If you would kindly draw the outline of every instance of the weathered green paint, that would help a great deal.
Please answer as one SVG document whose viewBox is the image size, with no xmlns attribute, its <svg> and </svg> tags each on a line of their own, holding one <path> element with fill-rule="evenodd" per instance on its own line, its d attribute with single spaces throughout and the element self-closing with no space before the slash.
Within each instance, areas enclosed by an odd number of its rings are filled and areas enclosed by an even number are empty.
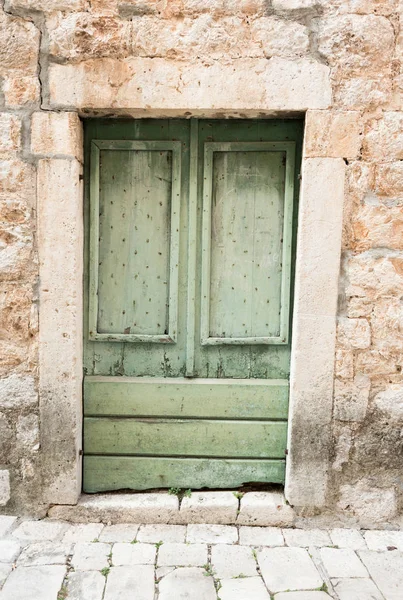
<svg viewBox="0 0 403 600">
<path fill-rule="evenodd" d="M 295 164 L 300 164 L 302 123 L 298 121 L 264 121 L 160 120 L 114 121 L 91 121 L 86 125 L 85 148 L 86 229 L 85 363 L 84 414 L 84 491 L 126 488 L 145 489 L 155 487 L 230 487 L 253 481 L 281 482 L 284 476 L 290 347 L 291 300 L 298 182 Z"/>
<path fill-rule="evenodd" d="M 231 380 L 163 378 L 131 378 L 94 376 L 85 378 L 84 387 L 84 416 L 146 417 L 199 418 L 286 420 L 288 415 L 288 382 L 284 380 Z"/>
<path fill-rule="evenodd" d="M 89 454 L 112 455 L 140 455 L 216 457 L 238 458 L 283 458 L 287 432 L 287 422 L 228 420 L 167 419 L 145 418 L 140 419 L 128 418 L 97 418 L 85 417 L 84 424 L 86 433 L 84 443 L 84 453 Z"/>
<path fill-rule="evenodd" d="M 293 201 L 293 178 L 285 174 L 294 174 L 295 143 L 241 142 L 226 143 L 205 143 L 204 156 L 201 312 L 201 344 L 286 344 L 288 340 L 292 217 Z"/>
<path fill-rule="evenodd" d="M 246 459 L 205 459 L 183 458 L 141 457 L 94 456 L 84 456 L 85 492 L 90 493 L 127 489 L 146 490 L 154 488 L 168 488 L 175 487 L 185 489 L 189 488 L 191 483 L 192 489 L 209 488 L 237 488 L 248 482 L 265 482 L 280 483 L 284 482 L 285 460 Z"/>
</svg>

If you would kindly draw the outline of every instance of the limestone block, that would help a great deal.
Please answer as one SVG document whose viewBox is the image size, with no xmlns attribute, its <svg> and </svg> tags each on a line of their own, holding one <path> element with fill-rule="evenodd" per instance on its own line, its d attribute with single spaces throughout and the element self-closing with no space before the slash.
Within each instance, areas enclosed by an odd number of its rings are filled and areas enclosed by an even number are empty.
<svg viewBox="0 0 403 600">
<path fill-rule="evenodd" d="M 21 551 L 21 547 L 19 543 L 11 540 L 0 540 L 0 563 L 13 563 L 16 559 Z"/>
<path fill-rule="evenodd" d="M 398 0 L 332 0 L 332 4 L 339 12 L 344 13 L 367 14 L 385 15 L 386 16 L 393 14 L 396 8 Z"/>
<path fill-rule="evenodd" d="M 179 510 L 179 502 L 177 496 L 166 494 L 150 493 L 142 494 L 121 494 L 88 496 L 82 495 L 75 506 L 55 506 L 50 509 L 48 514 L 53 518 L 69 520 L 75 522 L 108 522 L 112 524 L 125 523 L 141 523 L 164 524 L 177 522 Z"/>
<path fill-rule="evenodd" d="M 365 136 L 363 143 L 363 158 L 371 160 L 384 161 L 391 161 L 403 159 L 403 113 L 389 111 L 383 113 L 383 117 L 371 120 L 367 123 Z"/>
<path fill-rule="evenodd" d="M 386 76 L 382 72 L 375 77 L 375 73 L 372 78 L 364 77 L 349 77 L 348 74 L 341 73 L 341 79 L 334 91 L 334 106 L 346 110 L 356 110 L 376 108 L 383 105 L 387 105 L 391 101 L 392 95 L 392 82 L 390 77 Z"/>
<path fill-rule="evenodd" d="M 284 539 L 280 529 L 273 527 L 262 527 L 240 526 L 239 531 L 240 545 L 261 546 L 284 546 Z"/>
<path fill-rule="evenodd" d="M 15 198 L 29 198 L 33 200 L 35 197 L 35 185 L 36 181 L 35 176 L 35 170 L 32 165 L 17 159 L 11 160 L 0 160 L 0 198 L 8 197 L 6 199 Z"/>
<path fill-rule="evenodd" d="M 339 509 L 357 518 L 361 526 L 368 526 L 372 527 L 376 524 L 386 522 L 394 517 L 397 512 L 397 506 L 396 493 L 394 488 L 375 488 L 368 481 L 362 480 L 354 484 L 347 484 L 340 487 L 340 499 L 337 505 Z"/>
<path fill-rule="evenodd" d="M 351 428 L 348 426 L 336 426 L 335 429 L 335 436 L 334 459 L 332 464 L 332 468 L 337 472 L 342 471 L 344 465 L 348 463 L 350 459 L 350 453 L 353 441 Z"/>
<path fill-rule="evenodd" d="M 351 379 L 354 375 L 354 360 L 353 355 L 351 349 L 342 348 L 336 348 L 335 361 L 335 376 L 344 379 Z"/>
<path fill-rule="evenodd" d="M 371 383 L 370 379 L 367 375 L 357 374 L 353 381 L 345 381 L 335 380 L 334 405 L 334 418 L 341 421 L 347 421 L 360 422 L 365 419 L 367 408 Z"/>
<path fill-rule="evenodd" d="M 0 564 L 0 586 L 2 587 L 6 579 L 10 573 L 12 569 L 12 565 L 10 564 Z"/>
<path fill-rule="evenodd" d="M 242 497 L 240 510 L 236 524 L 243 525 L 274 526 L 289 526 L 293 524 L 295 515 L 293 509 L 285 502 L 284 495 L 280 492 L 248 492 Z"/>
<path fill-rule="evenodd" d="M 203 111 L 232 110 L 304 110 L 310 108 L 327 108 L 331 100 L 331 92 L 328 66 L 306 59 L 292 61 L 276 57 L 269 60 L 238 59 L 225 65 L 215 61 L 210 65 L 200 61 L 188 62 L 167 61 L 163 59 L 131 58 L 124 60 L 103 59 L 86 61 L 78 64 L 51 64 L 49 73 L 50 89 L 50 103 L 53 107 L 126 109 L 138 115 L 140 110 L 153 108 L 163 115 L 165 111 L 196 111 L 202 115 Z M 216 85 L 219 81 L 226 82 L 226 86 Z"/>
<path fill-rule="evenodd" d="M 349 346 L 356 349 L 362 349 L 369 348 L 371 341 L 371 336 L 370 327 L 367 319 L 360 319 L 340 318 L 338 324 L 338 342 L 343 345 L 348 347 Z"/>
<path fill-rule="evenodd" d="M 139 565 L 127 567 L 112 567 L 107 578 L 104 600 L 115 600 L 132 597 L 138 600 L 153 600 L 155 588 L 154 575 L 154 567 L 146 565 Z"/>
<path fill-rule="evenodd" d="M 252 577 L 258 574 L 256 569 L 257 565 L 250 548 L 236 545 L 218 545 L 212 547 L 211 554 L 211 560 L 212 568 L 218 579 L 225 579 L 236 578 L 240 576 Z"/>
<path fill-rule="evenodd" d="M 389 384 L 386 389 L 375 395 L 374 402 L 375 406 L 381 411 L 387 415 L 388 419 L 399 422 L 403 419 L 403 385 L 399 384 Z"/>
<path fill-rule="evenodd" d="M 0 407 L 8 409 L 19 409 L 33 406 L 37 404 L 38 400 L 38 396 L 36 391 L 34 378 L 30 375 L 21 375 L 13 374 L 6 378 L 0 380 Z"/>
<path fill-rule="evenodd" d="M 201 567 L 208 563 L 208 548 L 206 544 L 165 543 L 159 548 L 158 557 L 158 567 L 168 566 L 191 567 Z M 225 547 L 220 544 L 220 548 Z M 214 546 L 215 549 L 218 546 Z"/>
<path fill-rule="evenodd" d="M 41 431 L 41 445 L 46 461 L 44 465 L 45 485 L 44 498 L 49 503 L 75 503 L 81 490 L 81 466 L 79 452 L 82 440 L 80 399 L 82 391 L 82 264 L 83 241 L 81 165 L 77 160 L 48 159 L 38 161 L 38 239 L 40 276 L 39 297 L 40 317 L 39 342 L 39 362 L 40 420 L 47 425 Z"/>
<path fill-rule="evenodd" d="M 262 550 L 258 552 L 258 561 L 262 575 L 268 589 L 273 593 L 284 591 L 303 590 L 310 590 L 319 588 L 323 585 L 323 581 L 308 553 L 304 548 L 271 548 Z"/>
<path fill-rule="evenodd" d="M 58 11 L 67 11 L 71 12 L 75 11 L 86 10 L 89 4 L 88 0 L 8 0 L 8 4 L 10 8 L 19 10 L 20 9 L 26 10 L 27 9 L 38 11 L 42 11 L 46 13 L 50 13 Z"/>
<path fill-rule="evenodd" d="M 75 570 L 101 570 L 108 567 L 108 557 L 111 551 L 111 547 L 110 544 L 100 543 L 90 543 L 82 542 L 75 545 L 71 564 Z"/>
<path fill-rule="evenodd" d="M 364 540 L 359 530 L 351 529 L 335 528 L 329 532 L 331 539 L 334 545 L 340 548 L 348 548 L 353 550 L 357 550 L 366 549 L 366 545 Z"/>
<path fill-rule="evenodd" d="M 23 541 L 56 541 L 64 534 L 68 527 L 66 523 L 55 522 L 48 520 L 44 520 L 40 521 L 23 521 L 12 534 L 14 538 Z"/>
<path fill-rule="evenodd" d="M 10 482 L 10 472 L 6 469 L 2 469 L 0 472 L 0 506 L 5 506 L 11 497 Z"/>
<path fill-rule="evenodd" d="M 136 539 L 137 533 L 140 525 L 130 524 L 118 524 L 104 527 L 99 537 L 99 541 L 104 542 L 131 542 Z"/>
<path fill-rule="evenodd" d="M 225 525 L 192 524 L 190 524 L 187 529 L 186 543 L 231 544 L 238 542 L 238 532 L 236 527 Z"/>
<path fill-rule="evenodd" d="M 355 296 L 367 298 L 369 300 L 375 300 L 382 297 L 391 296 L 397 297 L 403 295 L 403 259 L 398 256 L 385 257 L 381 255 L 375 255 L 372 253 L 362 253 L 362 254 L 350 257 L 346 265 L 346 269 L 348 280 L 346 291 L 346 295 L 351 297 Z"/>
<path fill-rule="evenodd" d="M 365 531 L 364 536 L 365 540 L 370 551 L 371 550 L 381 552 L 387 552 L 390 546 L 400 551 L 403 551 L 403 531 L 378 531 L 374 530 L 372 531 Z"/>
<path fill-rule="evenodd" d="M 63 543 L 46 541 L 44 542 L 39 542 L 26 546 L 19 557 L 17 562 L 17 566 L 33 566 L 58 564 L 65 565 L 68 557 L 71 552 L 71 545 Z"/>
<path fill-rule="evenodd" d="M 7 113 L 0 113 L 0 154 L 4 154 L 18 150 L 21 145 L 21 119 L 14 115 Z"/>
<path fill-rule="evenodd" d="M 381 248 L 386 247 L 393 249 L 403 249 L 403 206 L 364 205 L 360 210 L 353 222 L 354 248 L 359 251 L 363 251 L 377 247 Z"/>
<path fill-rule="evenodd" d="M 0 287 L 0 329 L 12 340 L 17 343 L 24 343 L 28 342 L 31 334 L 31 311 L 33 299 L 33 294 L 32 285 L 23 285 L 20 283 L 3 283 Z M 29 271 L 25 271 L 25 275 L 29 275 Z"/>
<path fill-rule="evenodd" d="M 18 518 L 14 516 L 0 515 L 0 538 L 5 537 L 11 530 L 16 523 L 17 519 Z"/>
<path fill-rule="evenodd" d="M 38 59 L 40 32 L 32 22 L 18 17 L 12 17 L 3 12 L 0 12 L 0 75 L 4 75 L 11 69 L 17 69 L 23 71 L 24 76 L 36 74 L 38 67 Z"/>
<path fill-rule="evenodd" d="M 403 348 L 403 316 L 402 303 L 399 298 L 384 298 L 378 300 L 373 308 L 371 319 L 372 341 L 373 346 L 380 351 L 385 357 L 394 352 L 400 353 Z"/>
<path fill-rule="evenodd" d="M 215 600 L 217 596 L 212 577 L 206 576 L 205 570 L 200 568 L 182 568 L 173 571 L 164 577 L 159 584 L 159 600 L 173 600 L 177 598 L 192 598 L 192 600 Z"/>
<path fill-rule="evenodd" d="M 385 600 L 372 580 L 359 578 L 355 579 L 352 579 L 336 579 L 332 580 L 332 584 L 340 600 L 350 600 L 353 598 L 365 600 L 369 598 L 372 600 Z"/>
<path fill-rule="evenodd" d="M 82 126 L 81 122 L 77 114 L 73 112 L 64 112 L 60 113 L 46 112 L 37 112 L 32 115 L 31 136 L 31 149 L 34 154 L 49 156 L 55 155 L 70 156 L 82 161 L 83 157 L 83 149 Z"/>
<path fill-rule="evenodd" d="M 394 47 L 394 34 L 392 25 L 385 17 L 370 15 L 350 15 L 334 16 L 321 20 L 318 35 L 318 50 L 327 60 L 331 66 L 335 66 L 346 75 L 353 76 L 378 74 L 384 70 L 390 68 Z"/>
<path fill-rule="evenodd" d="M 100 572 L 92 571 L 79 571 L 69 573 L 67 584 L 68 598 L 70 600 L 83 600 L 84 598 L 87 600 L 102 600 L 106 579 Z"/>
<path fill-rule="evenodd" d="M 6 106 L 13 109 L 33 105 L 39 103 L 40 99 L 40 86 L 38 77 L 34 76 L 25 76 L 15 75 L 11 72 L 9 72 L 4 81 L 3 88 Z"/>
<path fill-rule="evenodd" d="M 63 580 L 66 573 L 66 566 L 52 565 L 50 566 L 26 567 L 18 568 L 12 571 L 7 580 L 2 590 L 2 600 L 31 600 L 36 597 L 39 600 L 49 600 L 56 597 L 62 585 Z"/>
<path fill-rule="evenodd" d="M 373 308 L 373 303 L 365 298 L 358 297 L 358 298 L 355 297 L 348 300 L 347 315 L 350 319 L 351 318 L 369 317 L 371 315 Z"/>
<path fill-rule="evenodd" d="M 226 579 L 221 581 L 221 586 L 219 592 L 219 596 L 221 600 L 240 600 L 243 598 L 249 598 L 255 600 L 270 600 L 270 596 L 261 578 L 259 577 L 249 577 L 244 579 Z"/>
<path fill-rule="evenodd" d="M 371 577 L 385 598 L 389 600 L 398 600 L 403 584 L 403 556 L 401 552 L 388 552 L 382 553 L 367 551 L 359 551 L 359 557 L 367 568 Z"/>
<path fill-rule="evenodd" d="M 100 16 L 94 16 L 90 13 L 67 13 L 59 13 L 47 19 L 47 25 L 49 32 L 49 54 L 58 59 L 83 60 L 100 57 L 111 57 L 119 59 L 129 56 L 131 51 L 131 40 L 133 27 L 131 21 L 127 21 Z"/>
<path fill-rule="evenodd" d="M 155 544 L 148 544 L 138 543 L 134 544 L 130 543 L 117 543 L 113 545 L 112 558 L 112 563 L 114 566 L 131 565 L 154 565 L 156 557 L 156 548 Z"/>
<path fill-rule="evenodd" d="M 381 196 L 385 196 L 389 198 L 403 198 L 403 161 L 399 161 L 393 163 L 383 164 L 379 164 L 376 166 L 375 177 L 375 192 Z"/>
<path fill-rule="evenodd" d="M 331 545 L 331 541 L 327 532 L 322 530 L 316 529 L 307 530 L 299 529 L 285 529 L 283 532 L 284 537 L 287 545 L 291 547 L 299 547 L 303 548 L 316 547 Z"/>
<path fill-rule="evenodd" d="M 190 497 L 184 497 L 180 507 L 180 517 L 184 523 L 201 523 L 230 524 L 235 523 L 238 509 L 238 501 L 232 492 L 193 492 Z"/>
<path fill-rule="evenodd" d="M 91 542 L 99 538 L 104 526 L 102 524 L 94 523 L 84 524 L 72 526 L 68 529 L 63 538 L 63 543 Z M 100 541 L 107 541 L 109 540 L 100 539 Z"/>
<path fill-rule="evenodd" d="M 272 3 L 273 8 L 277 10 L 295 10 L 311 8 L 319 6 L 324 0 L 273 0 Z"/>
<path fill-rule="evenodd" d="M 282 20 L 269 17 L 262 17 L 251 22 L 251 33 L 252 37 L 259 45 L 263 50 L 264 55 L 267 59 L 273 56 L 290 57 L 300 57 L 308 54 L 309 42 L 309 32 L 307 27 L 295 22 Z"/>
<path fill-rule="evenodd" d="M 334 578 L 343 578 L 368 577 L 368 572 L 353 550 L 349 549 L 321 548 L 320 555 L 329 577 Z"/>
<path fill-rule="evenodd" d="M 305 127 L 305 147 L 304 156 L 309 157 L 326 157 L 355 159 L 359 154 L 361 145 L 362 127 L 360 113 L 352 111 L 341 112 L 327 111 L 308 111 L 306 114 Z"/>
<path fill-rule="evenodd" d="M 23 416 L 18 417 L 17 424 L 17 440 L 20 445 L 31 451 L 35 451 L 39 449 L 39 420 L 37 415 L 33 413 Z"/>
<path fill-rule="evenodd" d="M 182 525 L 167 525 L 161 524 L 159 525 L 147 524 L 141 526 L 137 536 L 137 541 L 150 543 L 169 542 L 184 542 L 186 534 L 186 527 Z"/>
</svg>

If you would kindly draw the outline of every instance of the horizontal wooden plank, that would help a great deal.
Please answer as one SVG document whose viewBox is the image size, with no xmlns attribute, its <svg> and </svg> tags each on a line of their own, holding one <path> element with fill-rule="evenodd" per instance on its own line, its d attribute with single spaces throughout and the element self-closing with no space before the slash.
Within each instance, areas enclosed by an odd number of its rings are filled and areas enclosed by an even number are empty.
<svg viewBox="0 0 403 600">
<path fill-rule="evenodd" d="M 288 419 L 288 380 L 221 379 L 217 380 L 205 379 L 134 378 L 93 376 L 84 378 L 84 415 L 89 416 L 130 416 L 222 418 L 234 419 Z"/>
<path fill-rule="evenodd" d="M 171 456 L 187 456 L 275 458 L 283 458 L 285 454 L 287 431 L 287 423 L 283 422 L 234 421 L 190 420 L 177 420 L 118 418 L 86 418 L 84 420 L 84 454 L 150 455 Z"/>
<path fill-rule="evenodd" d="M 283 483 L 285 474 L 285 460 L 245 460 L 199 459 L 148 457 L 122 457 L 84 456 L 84 492 L 91 493 L 126 489 L 143 490 L 157 488 L 168 488 L 172 487 L 197 489 L 204 488 L 236 488 L 247 483 Z"/>
</svg>

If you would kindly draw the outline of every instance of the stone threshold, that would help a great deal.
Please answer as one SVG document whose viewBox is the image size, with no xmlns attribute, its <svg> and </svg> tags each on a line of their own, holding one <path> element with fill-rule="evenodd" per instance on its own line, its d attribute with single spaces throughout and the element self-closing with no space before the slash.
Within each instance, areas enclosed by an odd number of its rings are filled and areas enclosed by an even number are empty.
<svg viewBox="0 0 403 600">
<path fill-rule="evenodd" d="M 75 523 L 101 522 L 110 524 L 129 523 L 160 524 L 212 524 L 290 527 L 295 526 L 295 514 L 293 509 L 285 500 L 284 496 L 280 491 L 248 492 L 244 494 L 237 491 L 213 491 L 211 492 L 192 492 L 190 496 L 179 497 L 166 492 L 152 493 L 96 494 L 92 495 L 84 494 L 80 497 L 76 505 L 54 505 L 48 511 L 48 518 L 59 519 Z"/>
</svg>

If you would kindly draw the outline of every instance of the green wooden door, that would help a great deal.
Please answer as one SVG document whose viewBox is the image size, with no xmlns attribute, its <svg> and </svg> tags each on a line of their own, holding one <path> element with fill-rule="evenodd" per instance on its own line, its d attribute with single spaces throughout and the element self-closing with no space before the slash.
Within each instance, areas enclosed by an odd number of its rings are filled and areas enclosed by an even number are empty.
<svg viewBox="0 0 403 600">
<path fill-rule="evenodd" d="M 299 121 L 172 120 L 88 121 L 85 130 L 86 247 L 84 369 L 84 490 L 88 492 L 123 489 L 236 487 L 249 482 L 282 482 L 284 478 L 287 425 L 292 283 L 298 178 L 303 124 Z"/>
</svg>

